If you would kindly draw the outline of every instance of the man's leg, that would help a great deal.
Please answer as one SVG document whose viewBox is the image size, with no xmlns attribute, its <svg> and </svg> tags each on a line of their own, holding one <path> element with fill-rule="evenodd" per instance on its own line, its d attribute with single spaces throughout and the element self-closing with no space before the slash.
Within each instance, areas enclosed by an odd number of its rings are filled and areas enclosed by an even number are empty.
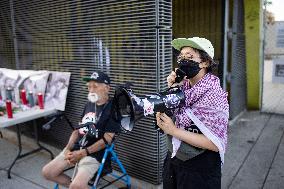
<svg viewBox="0 0 284 189">
<path fill-rule="evenodd" d="M 46 179 L 57 183 L 66 187 L 68 187 L 70 186 L 71 178 L 65 174 L 63 173 L 64 169 L 68 167 L 70 165 L 64 159 L 64 149 L 58 156 L 46 165 L 44 166 L 42 170 L 42 174 Z"/>
<path fill-rule="evenodd" d="M 82 158 L 79 163 L 78 166 L 78 171 L 75 177 L 70 186 L 70 189 L 88 189 L 88 183 L 89 181 L 94 175 L 97 171 L 99 167 L 100 164 L 96 159 L 89 156 L 85 156 L 87 157 Z"/>
</svg>

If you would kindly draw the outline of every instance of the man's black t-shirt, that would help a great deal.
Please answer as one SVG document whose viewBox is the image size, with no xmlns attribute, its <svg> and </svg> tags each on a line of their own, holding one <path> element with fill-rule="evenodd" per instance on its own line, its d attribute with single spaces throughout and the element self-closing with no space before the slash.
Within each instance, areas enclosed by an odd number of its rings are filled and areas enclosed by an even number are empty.
<svg viewBox="0 0 284 189">
<path fill-rule="evenodd" d="M 100 140 L 106 132 L 115 133 L 119 132 L 120 130 L 120 125 L 118 121 L 116 120 L 114 112 L 112 110 L 112 100 L 107 103 L 99 106 L 94 103 L 88 102 L 86 104 L 82 114 L 82 122 L 93 122 L 98 132 L 97 132 L 96 136 L 91 136 L 87 135 L 85 142 L 86 141 L 84 148 L 90 146 Z M 96 158 L 100 163 L 102 159 L 104 154 L 105 149 L 103 149 L 99 151 L 91 154 L 90 156 L 94 157 L 95 158 Z M 80 149 L 80 143 L 79 145 L 80 140 L 84 137 L 81 134 L 79 139 L 75 144 L 73 150 L 76 150 Z M 89 129 L 85 128 L 84 127 L 85 131 Z M 109 162 L 109 158 L 108 157 L 107 162 Z"/>
</svg>

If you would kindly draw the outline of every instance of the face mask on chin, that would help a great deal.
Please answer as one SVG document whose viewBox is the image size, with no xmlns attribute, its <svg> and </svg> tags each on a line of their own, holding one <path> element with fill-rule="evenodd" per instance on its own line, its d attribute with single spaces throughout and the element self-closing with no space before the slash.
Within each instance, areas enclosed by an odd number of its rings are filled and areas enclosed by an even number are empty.
<svg viewBox="0 0 284 189">
<path fill-rule="evenodd" d="M 188 60 L 184 59 L 179 61 L 178 60 L 179 68 L 180 69 L 186 74 L 188 80 L 189 79 L 190 79 L 194 77 L 198 74 L 201 69 L 199 66 L 200 63 L 192 60 Z"/>
<path fill-rule="evenodd" d="M 88 100 L 93 103 L 97 102 L 99 99 L 100 98 L 98 94 L 96 93 L 89 93 L 88 96 Z"/>
</svg>

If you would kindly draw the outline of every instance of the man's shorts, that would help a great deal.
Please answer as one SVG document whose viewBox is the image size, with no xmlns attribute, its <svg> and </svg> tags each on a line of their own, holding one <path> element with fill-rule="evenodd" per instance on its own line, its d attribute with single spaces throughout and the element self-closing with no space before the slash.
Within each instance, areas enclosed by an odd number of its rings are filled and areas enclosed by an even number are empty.
<svg viewBox="0 0 284 189">
<path fill-rule="evenodd" d="M 93 176 L 97 171 L 100 165 L 100 163 L 94 158 L 90 156 L 84 156 L 79 162 L 78 167 L 78 171 L 86 172 L 89 176 L 90 174 L 90 180 Z M 68 167 L 68 165 L 66 160 L 64 160 L 65 156 L 64 157 L 65 150 L 64 148 L 63 152 L 62 150 L 59 155 L 57 155 L 53 161 L 58 161 L 66 163 Z"/>
</svg>

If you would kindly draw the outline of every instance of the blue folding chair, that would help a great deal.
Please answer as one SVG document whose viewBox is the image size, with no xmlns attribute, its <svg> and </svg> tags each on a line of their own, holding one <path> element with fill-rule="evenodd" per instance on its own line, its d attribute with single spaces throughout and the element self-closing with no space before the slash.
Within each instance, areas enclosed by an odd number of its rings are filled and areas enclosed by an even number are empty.
<svg viewBox="0 0 284 189">
<path fill-rule="evenodd" d="M 102 161 L 98 169 L 98 170 L 89 182 L 89 187 L 90 185 L 92 189 L 96 189 L 98 188 L 97 186 L 99 182 L 99 180 L 105 176 L 111 176 L 115 178 L 115 180 L 109 181 L 105 179 L 104 180 L 108 183 L 100 187 L 101 189 L 106 187 L 120 180 L 122 180 L 125 184 L 126 186 L 122 188 L 125 188 L 130 189 L 131 187 L 131 185 L 130 178 L 122 164 L 118 158 L 118 157 L 115 151 L 114 150 L 114 145 L 119 135 L 120 134 L 116 134 L 116 135 L 113 139 L 111 144 L 107 144 L 106 149 L 105 147 L 104 157 L 103 155 Z M 111 155 L 111 160 L 112 162 L 117 164 L 119 167 L 122 173 L 122 175 L 118 175 L 114 173 L 112 173 L 112 169 L 110 165 L 110 167 L 105 166 L 106 158 L 107 160 L 108 155 Z M 59 189 L 59 185 L 57 184 L 55 184 L 54 189 Z M 72 169 L 75 167 L 72 167 L 65 169 L 64 172 L 68 170 Z"/>
<path fill-rule="evenodd" d="M 91 189 L 98 189 L 98 187 L 97 186 L 101 178 L 102 178 L 105 176 L 110 176 L 115 178 L 115 180 L 109 181 L 108 182 L 105 178 L 104 180 L 108 183 L 100 187 L 100 189 L 104 188 L 120 180 L 122 180 L 126 186 L 122 188 L 125 188 L 130 189 L 131 187 L 130 177 L 127 173 L 125 169 L 122 164 L 118 158 L 116 153 L 114 150 L 114 142 L 111 143 L 113 144 L 107 145 L 107 147 L 105 149 L 104 155 L 101 163 L 98 170 L 91 180 L 90 180 L 88 184 L 90 185 Z M 105 167 L 105 161 L 109 154 L 111 155 L 111 160 L 113 163 L 117 163 L 122 173 L 122 175 L 117 175 L 119 174 L 112 173 L 112 168 L 110 167 Z M 55 184 L 54 189 L 59 189 L 59 185 L 57 184 Z M 72 168 L 65 169 L 64 172 L 68 170 L 72 169 L 75 167 L 70 167 Z"/>
<path fill-rule="evenodd" d="M 131 185 L 130 178 L 122 164 L 118 158 L 117 154 L 114 150 L 114 145 L 118 138 L 119 134 L 120 133 L 116 134 L 111 143 L 106 146 L 103 158 L 98 170 L 89 182 L 89 186 L 93 189 L 97 189 L 98 187 L 97 186 L 101 178 L 105 176 L 109 176 L 115 178 L 115 180 L 111 181 L 107 181 L 105 178 L 104 180 L 108 183 L 100 187 L 101 189 L 106 187 L 120 180 L 124 181 L 125 187 L 122 188 L 125 188 L 130 189 Z M 70 127 L 70 128 L 74 129 L 74 128 L 69 120 L 65 115 L 63 112 L 58 111 L 54 114 L 46 117 L 50 120 L 41 127 L 45 130 L 47 130 L 51 129 L 51 127 L 52 123 L 56 121 L 58 119 L 65 119 Z M 111 155 L 111 160 L 112 162 L 117 164 L 120 169 L 122 173 L 122 175 L 118 175 L 114 173 L 111 172 L 113 172 L 111 166 L 105 166 L 106 158 L 107 160 L 108 155 Z M 59 189 L 59 185 L 55 183 L 54 189 Z M 64 170 L 64 172 L 74 168 L 74 166 Z M 126 130 L 122 128 L 122 132 L 126 133 L 127 131 Z"/>
<path fill-rule="evenodd" d="M 116 153 L 114 150 L 114 141 L 113 143 L 107 146 L 101 163 L 97 172 L 97 173 L 94 178 L 95 178 L 94 183 L 92 183 L 93 178 L 92 180 L 88 183 L 92 185 L 92 189 L 97 189 L 97 187 L 99 180 L 103 175 L 107 175 L 111 176 L 115 178 L 115 180 L 111 181 L 106 181 L 109 182 L 105 185 L 100 187 L 100 188 L 104 188 L 110 185 L 119 180 L 121 180 L 125 183 L 126 187 L 124 188 L 130 189 L 131 187 L 130 178 L 122 164 L 118 158 Z M 112 173 L 112 171 L 104 167 L 105 162 L 108 155 L 109 154 L 111 154 L 111 161 L 118 164 L 119 167 L 122 173 L 122 175 L 118 175 L 114 173 Z M 105 170 L 105 171 L 102 170 L 106 169 Z"/>
</svg>

